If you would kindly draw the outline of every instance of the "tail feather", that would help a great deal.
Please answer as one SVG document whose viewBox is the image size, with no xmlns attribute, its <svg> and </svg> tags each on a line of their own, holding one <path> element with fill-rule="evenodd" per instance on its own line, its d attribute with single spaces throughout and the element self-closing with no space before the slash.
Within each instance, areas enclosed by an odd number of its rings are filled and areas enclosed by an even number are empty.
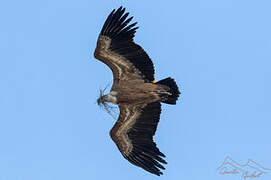
<svg viewBox="0 0 271 180">
<path fill-rule="evenodd" d="M 167 93 L 162 93 L 160 96 L 161 98 L 161 102 L 169 104 L 176 104 L 176 102 L 178 99 L 180 92 L 176 83 L 175 80 L 169 77 L 164 79 L 163 79 L 155 83 L 158 84 L 164 85 L 170 88 Z"/>
</svg>

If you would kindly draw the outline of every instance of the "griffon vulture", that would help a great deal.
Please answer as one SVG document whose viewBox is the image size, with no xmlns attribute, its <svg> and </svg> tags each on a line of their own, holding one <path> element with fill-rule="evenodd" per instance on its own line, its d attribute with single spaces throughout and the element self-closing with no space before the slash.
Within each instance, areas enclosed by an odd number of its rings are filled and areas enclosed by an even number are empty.
<svg viewBox="0 0 271 180">
<path fill-rule="evenodd" d="M 105 22 L 99 35 L 96 48 L 94 54 L 95 58 L 103 62 L 112 70 L 114 78 L 113 84 L 109 94 L 101 95 L 97 101 L 99 105 L 104 105 L 109 102 L 118 105 L 120 112 L 118 119 L 110 132 L 111 137 L 124 157 L 131 163 L 144 169 L 145 170 L 158 176 L 163 174 L 159 169 L 165 169 L 162 164 L 167 164 L 164 159 L 165 155 L 158 149 L 153 139 L 159 121 L 161 110 L 161 103 L 174 104 L 175 105 L 180 93 L 174 79 L 169 77 L 157 82 L 154 78 L 154 67 L 152 61 L 142 47 L 135 43 L 133 39 L 137 28 L 139 27 L 134 26 L 138 23 L 130 23 L 133 17 L 128 17 L 129 13 L 125 13 L 125 8 L 120 7 L 116 11 L 115 9 L 110 13 Z"/>
</svg>

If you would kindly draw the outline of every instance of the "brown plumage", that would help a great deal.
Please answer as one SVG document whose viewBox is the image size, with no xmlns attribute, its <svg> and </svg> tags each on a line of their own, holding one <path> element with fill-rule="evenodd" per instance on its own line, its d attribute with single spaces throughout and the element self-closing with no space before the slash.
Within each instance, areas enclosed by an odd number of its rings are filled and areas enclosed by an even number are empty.
<svg viewBox="0 0 271 180">
<path fill-rule="evenodd" d="M 175 105 L 180 93 L 176 84 L 172 78 L 167 78 L 156 82 L 154 79 L 154 69 L 152 61 L 144 50 L 138 45 L 133 40 L 137 27 L 135 27 L 136 23 L 129 24 L 133 17 L 128 18 L 129 13 L 125 13 L 125 8 L 120 8 L 111 12 L 105 22 L 98 38 L 97 45 L 94 55 L 96 58 L 106 64 L 112 70 L 114 78 L 114 82 L 109 94 L 100 96 L 98 100 L 98 104 L 103 104 L 110 102 L 118 105 L 120 110 L 119 118 L 110 132 L 111 137 L 124 157 L 133 164 L 142 168 L 151 173 L 158 175 L 164 174 L 159 169 L 165 169 L 162 164 L 167 164 L 164 159 L 165 155 L 158 149 L 153 139 L 159 121 L 161 110 L 161 102 Z"/>
</svg>

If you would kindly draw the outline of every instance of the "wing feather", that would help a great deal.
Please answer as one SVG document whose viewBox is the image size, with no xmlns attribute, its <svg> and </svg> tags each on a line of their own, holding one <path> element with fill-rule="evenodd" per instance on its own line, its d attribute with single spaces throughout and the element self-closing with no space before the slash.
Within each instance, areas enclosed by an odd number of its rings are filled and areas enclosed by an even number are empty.
<svg viewBox="0 0 271 180">
<path fill-rule="evenodd" d="M 132 21 L 133 17 L 128 18 L 129 13 L 125 13 L 125 8 L 120 7 L 120 8 L 111 12 L 107 18 L 103 26 L 101 31 L 97 42 L 97 46 L 95 51 L 94 56 L 109 66 L 113 73 L 114 77 L 114 83 L 119 80 L 132 80 L 136 79 L 143 80 L 146 82 L 152 82 L 154 79 L 154 67 L 152 61 L 142 47 L 136 44 L 133 39 L 135 35 L 137 27 L 136 26 L 137 22 L 130 24 L 128 24 Z"/>
<path fill-rule="evenodd" d="M 166 164 L 166 161 L 162 158 L 166 156 L 157 148 L 156 144 L 153 140 L 153 137 L 155 134 L 159 120 L 161 111 L 161 105 L 159 102 L 156 102 L 145 105 L 120 105 L 120 115 L 118 120 L 110 132 L 111 137 L 116 144 L 123 156 L 130 162 L 135 165 L 140 167 L 149 172 L 158 175 L 164 174 L 159 170 L 161 169 L 164 170 L 165 169 L 162 164 Z"/>
</svg>

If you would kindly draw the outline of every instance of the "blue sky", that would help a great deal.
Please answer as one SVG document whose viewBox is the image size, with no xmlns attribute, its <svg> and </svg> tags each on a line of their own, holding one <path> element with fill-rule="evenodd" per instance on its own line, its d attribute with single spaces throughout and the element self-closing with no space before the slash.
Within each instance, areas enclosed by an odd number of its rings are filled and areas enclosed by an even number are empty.
<svg viewBox="0 0 271 180">
<path fill-rule="evenodd" d="M 52 1 L 14 0 L 0 2 L 0 161 L 0 180 L 41 180 L 62 179 L 69 180 L 78 179 L 83 180 L 106 179 L 158 179 L 157 177 L 129 164 L 121 155 L 109 136 L 109 132 L 115 121 L 104 111 L 97 106 L 96 101 L 100 89 L 112 83 L 112 75 L 108 67 L 93 58 L 93 54 L 96 44 L 97 37 L 106 17 L 113 9 L 123 5 L 134 16 L 134 20 L 140 23 L 135 39 L 147 52 L 154 62 L 157 80 L 170 76 L 175 78 L 182 92 L 177 106 L 164 105 L 155 139 L 161 151 L 167 155 L 166 171 L 159 179 L 217 179 L 239 179 L 239 175 L 220 175 L 217 170 L 227 156 L 243 164 L 250 158 L 265 167 L 271 168 L 270 144 L 271 108 L 271 39 L 270 10 L 271 2 L 267 0 L 241 0 L 141 1 L 105 0 L 95 1 L 85 0 L 71 1 L 67 0 Z M 270 179 L 271 171 L 260 177 L 261 180 Z"/>
</svg>

